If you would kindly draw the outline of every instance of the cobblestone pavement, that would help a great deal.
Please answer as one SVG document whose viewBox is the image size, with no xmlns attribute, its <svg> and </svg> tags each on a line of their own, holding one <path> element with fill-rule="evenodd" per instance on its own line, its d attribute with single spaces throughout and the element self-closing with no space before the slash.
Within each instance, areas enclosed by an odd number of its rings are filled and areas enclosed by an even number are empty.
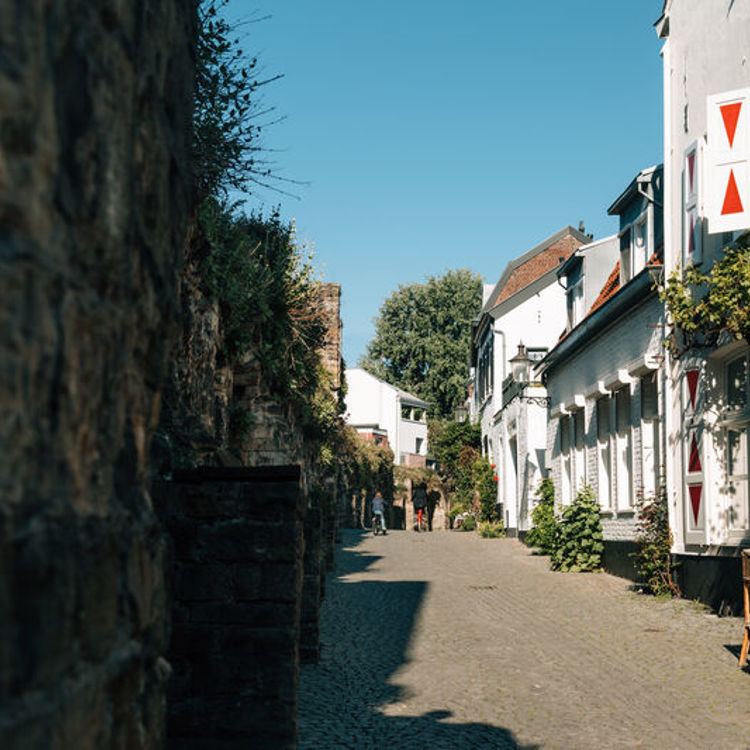
<svg viewBox="0 0 750 750">
<path fill-rule="evenodd" d="M 660 601 L 632 592 L 628 581 L 604 574 L 566 574 L 549 572 L 547 558 L 533 555 L 516 540 L 484 540 L 471 533 L 443 532 L 419 534 L 397 531 L 379 537 L 345 530 L 334 573 L 329 578 L 321 622 L 321 663 L 301 667 L 299 748 L 573 748 L 577 750 L 612 748 L 750 748 L 750 672 L 738 669 L 737 658 L 742 631 L 740 618 L 718 618 L 685 601 Z"/>
</svg>

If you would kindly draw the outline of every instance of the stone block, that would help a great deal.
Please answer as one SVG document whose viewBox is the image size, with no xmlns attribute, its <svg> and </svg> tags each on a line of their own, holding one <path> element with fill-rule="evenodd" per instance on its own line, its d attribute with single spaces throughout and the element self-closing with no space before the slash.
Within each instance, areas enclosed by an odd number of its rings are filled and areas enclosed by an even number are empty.
<svg viewBox="0 0 750 750">
<path fill-rule="evenodd" d="M 76 568 L 77 542 L 75 526 L 65 531 L 57 524 L 40 517 L 35 525 L 22 530 L 12 542 L 8 557 L 12 603 L 10 625 L 11 691 L 17 693 L 24 690 L 48 686 L 64 674 L 74 659 L 73 647 L 77 612 Z"/>
<path fill-rule="evenodd" d="M 229 562 L 249 561 L 256 562 L 295 563 L 303 552 L 293 526 L 271 525 L 241 520 L 218 522 L 210 526 L 198 528 L 198 545 L 206 559 Z"/>
<path fill-rule="evenodd" d="M 194 603 L 190 608 L 190 621 L 194 624 L 241 625 L 265 627 L 284 626 L 294 622 L 296 608 L 295 604 L 271 602 L 236 603 L 234 602 L 209 602 L 205 603 Z"/>
<path fill-rule="evenodd" d="M 287 602 L 296 603 L 299 597 L 298 574 L 298 565 L 265 563 L 261 565 L 243 564 L 235 564 L 231 566 L 231 575 L 234 587 L 234 599 L 240 602 L 249 600 Z"/>
<path fill-rule="evenodd" d="M 229 566 L 215 563 L 177 563 L 174 567 L 174 597 L 181 602 L 227 600 L 231 595 L 233 587 L 232 574 Z"/>
<path fill-rule="evenodd" d="M 78 609 L 78 634 L 82 657 L 88 660 L 95 661 L 102 660 L 112 648 L 117 637 L 118 621 L 118 603 L 122 573 L 120 565 L 121 552 L 115 539 L 81 551 L 78 562 L 79 566 L 79 578 L 77 587 Z"/>
</svg>

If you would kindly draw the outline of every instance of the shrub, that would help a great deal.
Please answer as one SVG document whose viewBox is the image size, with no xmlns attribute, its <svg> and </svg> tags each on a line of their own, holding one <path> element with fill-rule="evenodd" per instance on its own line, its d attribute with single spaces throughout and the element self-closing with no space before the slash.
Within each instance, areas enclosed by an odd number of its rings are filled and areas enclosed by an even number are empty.
<svg viewBox="0 0 750 750">
<path fill-rule="evenodd" d="M 505 536 L 505 531 L 502 522 L 498 521 L 482 521 L 478 524 L 477 531 L 482 538 L 500 538 Z"/>
<path fill-rule="evenodd" d="M 556 537 L 555 549 L 551 559 L 552 569 L 568 572 L 581 572 L 599 569 L 601 564 L 601 554 L 603 550 L 601 521 L 599 504 L 590 487 L 583 485 L 572 504 L 563 510 Z"/>
<path fill-rule="evenodd" d="M 555 515 L 554 485 L 551 479 L 547 478 L 542 480 L 535 494 L 539 500 L 531 512 L 532 527 L 526 536 L 525 543 L 529 546 L 536 547 L 544 554 L 553 554 L 555 547 L 555 542 L 557 531 L 557 522 Z"/>
<path fill-rule="evenodd" d="M 638 506 L 639 517 L 637 543 L 638 551 L 632 554 L 637 572 L 651 593 L 658 596 L 681 596 L 680 588 L 673 579 L 673 571 L 671 551 L 672 543 L 672 535 L 669 526 L 666 488 L 662 485 L 655 497 L 639 499 Z"/>
<path fill-rule="evenodd" d="M 476 458 L 473 465 L 473 472 L 474 484 L 479 496 L 479 504 L 480 518 L 482 521 L 491 522 L 497 520 L 497 483 L 494 469 L 487 458 L 481 456 Z"/>
<path fill-rule="evenodd" d="M 460 530 L 467 531 L 474 531 L 476 527 L 476 518 L 472 515 L 466 515 L 463 520 Z"/>
</svg>

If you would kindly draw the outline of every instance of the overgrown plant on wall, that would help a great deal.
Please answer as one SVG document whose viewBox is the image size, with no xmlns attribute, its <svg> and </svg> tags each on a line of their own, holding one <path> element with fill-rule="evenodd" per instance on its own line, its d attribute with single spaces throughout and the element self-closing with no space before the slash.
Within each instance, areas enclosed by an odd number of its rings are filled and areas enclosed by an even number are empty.
<svg viewBox="0 0 750 750">
<path fill-rule="evenodd" d="M 370 499 L 376 491 L 380 491 L 388 502 L 393 502 L 394 476 L 393 451 L 387 446 L 366 442 L 351 426 L 343 426 L 334 439 L 337 464 L 341 471 L 344 483 L 350 490 L 361 493 Z"/>
<path fill-rule="evenodd" d="M 555 501 L 554 482 L 549 478 L 545 478 L 540 483 L 535 495 L 539 499 L 531 512 L 531 518 L 532 526 L 525 538 L 525 543 L 529 546 L 537 548 L 543 554 L 551 554 L 555 551 L 558 525 L 555 515 Z"/>
<path fill-rule="evenodd" d="M 738 239 L 736 246 L 727 249 L 721 259 L 717 260 L 709 271 L 705 272 L 693 264 L 673 272 L 660 292 L 661 300 L 665 302 L 673 324 L 673 329 L 667 342 L 674 354 L 679 355 L 689 349 L 714 347 L 723 334 L 750 342 L 750 232 Z"/>
<path fill-rule="evenodd" d="M 326 328 L 317 296 L 319 280 L 313 266 L 311 253 L 298 242 L 293 223 L 284 220 L 277 209 L 265 214 L 257 210 L 247 215 L 227 199 L 228 191 L 264 187 L 276 190 L 287 181 L 273 173 L 260 140 L 261 130 L 273 122 L 273 110 L 262 103 L 259 89 L 281 76 L 261 76 L 257 59 L 244 55 L 234 27 L 221 16 L 227 0 L 200 0 L 194 118 L 194 148 L 197 190 L 200 201 L 196 226 L 201 251 L 199 255 L 201 284 L 207 297 L 218 302 L 222 332 L 220 358 L 235 366 L 249 356 L 259 363 L 264 380 L 275 396 L 294 406 L 306 437 L 319 448 L 319 464 L 328 469 L 335 463 L 333 444 L 342 437 L 342 401 L 320 359 Z M 245 434 L 252 425 L 252 416 L 235 405 L 231 410 L 233 436 Z"/>
<path fill-rule="evenodd" d="M 659 596 L 681 596 L 680 588 L 674 579 L 674 570 L 671 551 L 673 539 L 669 525 L 666 487 L 662 484 L 654 497 L 639 498 L 637 505 L 638 513 L 638 534 L 635 540 L 638 548 L 637 552 L 632 553 L 635 563 L 636 571 L 650 593 Z"/>
<path fill-rule="evenodd" d="M 226 205 L 209 198 L 202 206 L 200 217 L 210 250 L 203 264 L 203 276 L 207 289 L 219 302 L 224 328 L 224 353 L 231 360 L 238 361 L 251 350 L 258 358 L 271 385 L 285 396 L 306 398 L 313 393 L 318 380 L 319 351 L 326 328 L 316 305 L 315 288 L 317 281 L 310 254 L 298 244 L 293 226 L 283 221 L 276 210 L 268 218 L 256 213 L 249 217 L 230 213 Z"/>
<path fill-rule="evenodd" d="M 193 166 L 199 202 L 208 197 L 226 197 L 229 190 L 248 191 L 254 186 L 277 190 L 286 183 L 293 182 L 276 174 L 260 139 L 263 130 L 281 119 L 276 115 L 274 107 L 266 105 L 261 97 L 263 87 L 281 78 L 280 74 L 264 75 L 257 57 L 251 57 L 241 48 L 237 29 L 221 15 L 229 0 L 198 0 L 198 31 L 196 43 L 195 100 L 193 120 Z M 248 18 L 243 24 L 261 19 Z"/>
<path fill-rule="evenodd" d="M 601 566 L 601 557 L 604 547 L 602 542 L 603 536 L 600 515 L 600 506 L 590 486 L 583 486 L 572 503 L 563 509 L 559 522 L 555 542 L 555 548 L 551 558 L 551 569 L 567 572 L 584 572 L 598 570 Z"/>
</svg>

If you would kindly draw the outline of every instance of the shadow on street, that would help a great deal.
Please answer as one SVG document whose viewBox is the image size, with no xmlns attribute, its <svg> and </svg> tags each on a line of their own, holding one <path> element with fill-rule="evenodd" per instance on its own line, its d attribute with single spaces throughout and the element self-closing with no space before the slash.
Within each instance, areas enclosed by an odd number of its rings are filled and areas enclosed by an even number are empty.
<svg viewBox="0 0 750 750">
<path fill-rule="evenodd" d="M 409 646 L 414 626 L 429 585 L 423 581 L 346 580 L 372 567 L 381 557 L 364 553 L 358 548 L 367 532 L 345 531 L 345 545 L 337 550 L 335 577 L 329 586 L 321 620 L 321 658 L 319 664 L 302 666 L 299 711 L 299 748 L 339 747 L 458 748 L 532 748 L 518 744 L 508 729 L 480 723 L 451 723 L 451 707 L 417 716 L 386 716 L 381 709 L 390 704 L 396 704 L 409 698 L 403 688 L 390 682 L 395 672 L 410 660 Z M 436 653 L 434 658 L 452 658 Z"/>
</svg>

